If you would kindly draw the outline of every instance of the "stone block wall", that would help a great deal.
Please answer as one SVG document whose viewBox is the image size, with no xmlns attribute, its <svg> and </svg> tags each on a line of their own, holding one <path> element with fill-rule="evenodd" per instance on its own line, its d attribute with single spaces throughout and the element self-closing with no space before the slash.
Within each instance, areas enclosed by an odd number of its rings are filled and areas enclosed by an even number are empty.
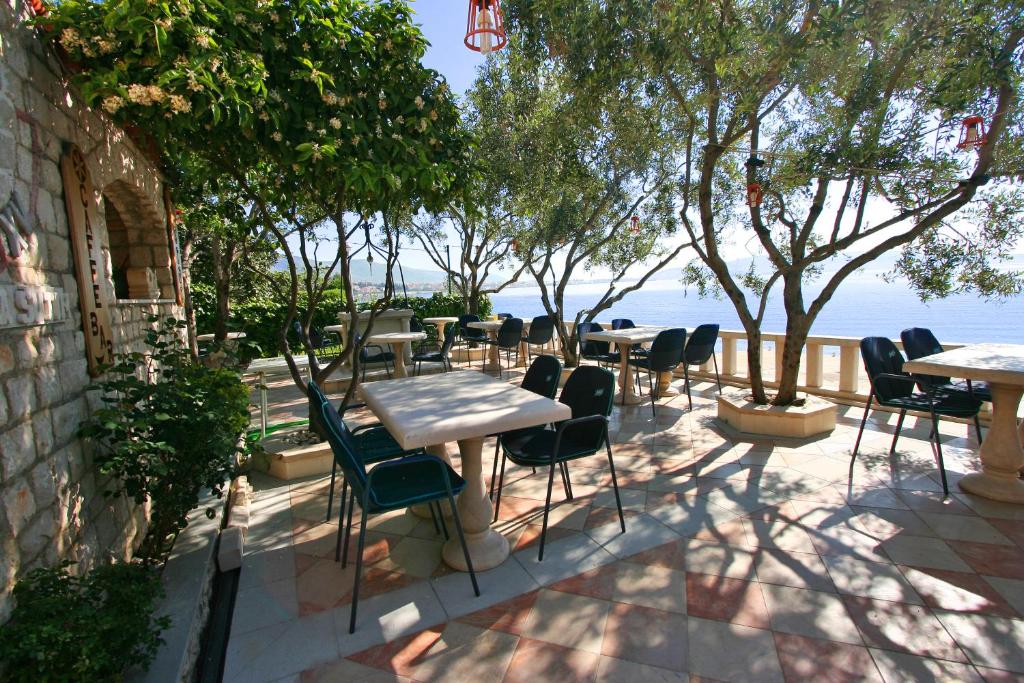
<svg viewBox="0 0 1024 683">
<path fill-rule="evenodd" d="M 101 495 L 108 482 L 93 469 L 88 448 L 75 433 L 90 408 L 86 351 L 60 168 L 61 157 L 68 144 L 76 144 L 85 155 L 97 195 L 100 237 L 105 241 L 106 265 L 100 296 L 111 312 L 115 351 L 141 350 L 149 314 L 183 317 L 173 298 L 173 279 L 167 276 L 170 261 L 163 200 L 163 179 L 155 166 L 125 134 L 102 115 L 86 109 L 68 84 L 61 66 L 38 33 L 23 24 L 31 11 L 23 0 L 0 0 L 0 212 L 13 202 L 27 219 L 29 234 L 23 236 L 25 251 L 0 271 L 0 289 L 11 292 L 16 285 L 46 286 L 64 292 L 70 313 L 66 320 L 40 325 L 0 327 L 0 623 L 6 621 L 12 607 L 9 593 L 17 577 L 32 568 L 72 559 L 83 569 L 109 557 L 127 558 L 145 530 L 145 511 L 122 499 L 107 499 Z M 103 208 L 106 201 L 115 203 L 129 245 L 145 252 L 144 265 L 159 270 L 160 299 L 145 301 L 116 300 Z"/>
</svg>

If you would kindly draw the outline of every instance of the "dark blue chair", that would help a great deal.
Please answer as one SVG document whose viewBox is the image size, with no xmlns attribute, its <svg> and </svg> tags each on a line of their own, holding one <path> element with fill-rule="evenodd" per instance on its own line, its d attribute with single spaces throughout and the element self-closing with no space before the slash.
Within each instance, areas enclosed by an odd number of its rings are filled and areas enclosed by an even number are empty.
<svg viewBox="0 0 1024 683">
<path fill-rule="evenodd" d="M 637 327 L 631 319 L 623 318 L 612 319 L 611 326 L 612 324 L 612 330 L 629 329 Z"/>
<path fill-rule="evenodd" d="M 427 454 L 418 454 L 379 463 L 367 471 L 352 439 L 345 429 L 337 412 L 314 383 L 310 381 L 311 393 L 315 392 L 320 403 L 318 412 L 335 458 L 352 488 L 345 524 L 339 515 L 338 544 L 344 538 L 344 555 L 346 560 L 352 524 L 354 500 L 358 497 L 361 509 L 361 515 L 349 628 L 350 635 L 355 629 L 368 515 L 404 508 L 417 504 L 429 505 L 435 520 L 444 518 L 439 502 L 447 500 L 450 506 L 475 595 L 479 596 L 480 592 L 465 538 L 455 498 L 465 487 L 465 482 L 443 459 Z"/>
<path fill-rule="evenodd" d="M 550 399 L 555 399 L 561 377 L 562 365 L 556 357 L 549 355 L 540 355 L 535 359 L 527 370 L 522 380 L 520 388 Z M 540 425 L 497 434 L 489 495 L 493 501 L 499 454 L 502 443 L 509 444 L 525 439 L 544 429 L 544 425 Z M 571 495 L 571 490 L 566 476 L 563 480 L 567 490 L 567 495 Z M 497 520 L 497 511 L 493 521 Z"/>
<path fill-rule="evenodd" d="M 645 356 L 629 359 L 629 364 L 647 373 L 652 410 L 652 415 L 656 415 L 656 401 L 654 395 L 654 383 L 653 376 L 658 373 L 671 372 L 680 364 L 686 342 L 687 333 L 685 329 L 678 328 L 660 331 L 653 342 L 650 350 Z M 625 392 L 623 392 L 623 406 L 625 403 Z"/>
<path fill-rule="evenodd" d="M 554 333 L 554 321 L 547 315 L 533 317 L 528 333 L 523 338 L 527 348 L 528 360 L 532 357 L 532 346 L 543 346 L 547 344 L 552 340 Z"/>
<path fill-rule="evenodd" d="M 722 389 L 715 351 L 720 327 L 716 324 L 705 324 L 697 327 L 690 336 L 685 346 L 681 360 L 684 368 L 685 386 L 690 410 L 692 410 L 692 399 L 688 369 L 692 365 L 699 366 L 713 359 L 719 394 Z"/>
<path fill-rule="evenodd" d="M 625 526 L 608 433 L 608 417 L 611 413 L 615 388 L 615 377 L 609 370 L 592 366 L 582 366 L 575 369 L 563 388 L 559 401 L 571 407 L 572 417 L 555 425 L 553 429 L 544 429 L 519 442 L 502 444 L 502 461 L 495 503 L 495 518 L 499 509 L 506 461 L 529 467 L 549 467 L 549 474 L 538 560 L 542 562 L 556 466 L 567 466 L 570 461 L 596 454 L 604 447 L 607 451 L 612 485 L 615 495 L 621 529 L 625 534 Z"/>
<path fill-rule="evenodd" d="M 492 345 L 497 347 L 499 351 L 505 351 L 506 363 L 511 368 L 511 356 L 514 351 L 517 362 L 519 358 L 519 349 L 522 339 L 523 323 L 522 319 L 514 318 L 505 318 L 494 339 L 487 338 L 482 342 L 486 345 Z M 500 352 L 499 354 L 499 377 L 502 376 L 503 369 L 500 362 Z"/>
<path fill-rule="evenodd" d="M 376 344 L 368 344 L 360 348 L 358 357 L 361 368 L 361 377 L 364 382 L 366 378 L 367 366 L 370 364 L 383 364 L 385 368 L 388 379 L 392 378 L 391 367 L 396 361 L 395 354 L 390 351 L 386 351 L 383 346 Z M 356 339 L 357 345 L 361 340 L 361 335 L 356 335 Z"/>
<path fill-rule="evenodd" d="M 509 319 L 515 317 L 510 313 L 500 313 L 496 314 L 498 319 L 500 320 L 504 320 Z"/>
<path fill-rule="evenodd" d="M 864 365 L 870 380 L 871 388 L 851 459 L 851 463 L 855 460 L 868 415 L 874 401 L 885 407 L 900 411 L 890 449 L 890 456 L 894 453 L 907 410 L 912 410 L 929 413 L 932 423 L 932 434 L 934 438 L 944 493 L 948 496 L 948 486 L 944 465 L 939 432 L 939 416 L 967 418 L 973 417 L 976 422 L 981 401 L 964 395 L 954 395 L 937 392 L 931 388 L 923 392 L 913 392 L 917 381 L 912 375 L 903 371 L 904 358 L 892 340 L 884 337 L 868 337 L 861 340 L 860 347 Z"/>
<path fill-rule="evenodd" d="M 417 353 L 412 356 L 412 360 L 414 367 L 414 374 L 419 376 L 421 368 L 423 362 L 442 363 L 445 373 L 451 369 L 450 352 L 455 339 L 457 329 L 453 326 L 449 324 L 446 328 L 444 341 L 437 352 L 428 351 L 421 348 Z"/>
<path fill-rule="evenodd" d="M 600 332 L 604 329 L 598 322 L 581 322 L 576 327 L 576 333 L 579 345 L 581 358 L 594 361 L 601 365 L 614 365 L 620 362 L 620 354 L 610 352 L 610 343 L 602 341 L 584 341 L 584 337 L 591 332 Z"/>
<path fill-rule="evenodd" d="M 361 458 L 365 464 L 372 464 L 414 453 L 422 452 L 422 449 L 407 451 L 400 446 L 386 429 L 378 423 L 365 424 L 350 428 L 344 417 L 344 412 L 365 407 L 364 403 L 350 404 L 342 411 L 339 405 L 338 411 L 342 426 L 351 437 Z M 327 400 L 315 383 L 308 393 L 310 429 L 326 441 L 326 431 L 319 417 L 318 409 L 321 402 Z M 332 460 L 332 464 L 326 520 L 330 519 L 333 502 L 337 469 L 337 462 Z M 341 509 L 344 510 L 347 491 L 347 480 L 343 474 L 342 482 Z"/>
<path fill-rule="evenodd" d="M 955 382 L 949 377 L 925 375 L 915 375 L 920 389 L 924 391 L 928 385 L 943 393 L 968 396 L 982 401 L 991 402 L 992 398 L 991 391 L 987 382 L 981 381 L 972 382 L 969 378 L 963 382 Z M 944 348 L 935 336 L 929 329 L 916 327 L 903 330 L 900 336 L 908 359 L 913 360 L 943 352 Z M 980 423 L 976 425 L 979 444 L 982 439 Z"/>
<path fill-rule="evenodd" d="M 331 332 L 326 333 L 310 325 L 308 336 L 313 352 L 319 352 L 321 356 L 328 357 L 335 355 L 340 351 L 341 340 L 338 334 Z M 299 320 L 294 320 L 292 326 L 301 343 L 303 336 L 303 326 Z"/>
<path fill-rule="evenodd" d="M 473 322 L 480 322 L 479 316 L 472 314 L 464 314 L 459 317 L 459 332 L 462 343 L 468 347 L 471 343 L 482 344 L 487 341 L 487 334 L 484 330 L 468 327 L 468 323 Z M 472 367 L 472 361 L 470 356 L 469 366 Z"/>
</svg>

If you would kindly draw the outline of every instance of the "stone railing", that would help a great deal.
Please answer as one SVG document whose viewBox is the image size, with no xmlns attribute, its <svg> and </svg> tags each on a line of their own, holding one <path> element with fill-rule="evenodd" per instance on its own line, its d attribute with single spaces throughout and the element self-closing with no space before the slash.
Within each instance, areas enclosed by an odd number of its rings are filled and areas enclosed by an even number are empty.
<svg viewBox="0 0 1024 683">
<path fill-rule="evenodd" d="M 870 385 L 860 354 L 860 337 L 824 336 L 808 336 L 804 349 L 798 386 L 801 391 L 829 398 L 839 403 L 861 405 L 867 401 Z M 746 370 L 746 349 L 740 349 L 740 342 L 746 342 L 746 332 L 724 329 L 720 334 L 720 350 L 716 352 L 722 382 L 736 386 L 749 386 L 749 376 Z M 781 375 L 783 346 L 786 335 L 782 333 L 762 333 L 762 365 L 767 387 L 774 388 L 778 386 Z M 714 380 L 714 365 L 710 361 L 695 371 L 691 369 L 691 377 Z M 963 343 L 942 343 L 945 350 L 962 347 Z M 893 339 L 897 346 L 902 350 L 902 341 Z M 681 368 L 675 372 L 678 377 L 683 374 Z"/>
</svg>

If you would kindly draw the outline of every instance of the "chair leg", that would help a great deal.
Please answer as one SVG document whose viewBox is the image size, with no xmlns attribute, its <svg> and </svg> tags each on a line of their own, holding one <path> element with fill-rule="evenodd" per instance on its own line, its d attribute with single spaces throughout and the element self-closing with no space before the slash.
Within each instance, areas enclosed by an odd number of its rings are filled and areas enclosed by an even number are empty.
<svg viewBox="0 0 1024 683">
<path fill-rule="evenodd" d="M 354 490 L 352 495 L 349 499 L 349 503 L 344 533 L 344 542 L 341 555 L 342 568 L 347 567 L 348 552 L 350 541 L 355 495 Z M 337 544 L 336 551 L 335 561 L 339 560 Z M 341 531 L 340 526 L 340 517 L 339 520 L 339 532 Z"/>
<path fill-rule="evenodd" d="M 939 432 L 939 418 L 932 409 L 932 422 L 935 435 L 935 443 L 941 480 L 943 488 L 944 496 L 948 497 L 949 491 L 941 445 L 941 438 Z"/>
<path fill-rule="evenodd" d="M 625 533 L 624 513 L 621 504 L 619 489 L 617 483 L 617 478 L 614 465 L 610 443 L 606 435 L 605 439 L 613 488 L 615 496 L 622 532 Z"/>
<path fill-rule="evenodd" d="M 497 522 L 498 518 L 500 507 L 504 473 L 505 471 L 505 460 L 506 462 L 504 451 L 501 451 L 501 465 L 500 472 L 498 476 L 498 485 L 494 505 L 494 515 L 491 523 Z"/>
<path fill-rule="evenodd" d="M 475 596 L 480 597 L 480 590 L 477 581 L 465 538 L 462 524 L 455 500 L 449 489 L 448 496 L 449 501 L 453 514 L 453 518 L 463 551 L 464 557 L 471 580 Z"/>
<path fill-rule="evenodd" d="M 982 431 L 980 423 L 979 417 L 976 413 L 974 417 L 974 422 L 976 430 L 978 441 L 980 445 L 982 441 Z"/>
<path fill-rule="evenodd" d="M 688 407 L 689 411 L 692 411 L 692 396 L 689 376 L 688 369 L 688 365 L 684 360 L 683 364 L 684 368 L 684 378 L 685 388 L 688 400 Z"/>
<path fill-rule="evenodd" d="M 337 463 L 336 461 L 332 459 L 332 466 L 329 487 L 329 495 L 325 522 L 329 522 L 331 516 L 333 501 L 335 484 Z M 342 502 L 342 510 L 344 507 L 344 502 Z"/>
<path fill-rule="evenodd" d="M 657 399 L 654 392 L 654 387 L 652 378 L 653 372 L 652 370 L 648 369 L 647 377 L 648 376 L 649 391 L 651 399 L 652 416 L 656 418 L 656 403 Z"/>
<path fill-rule="evenodd" d="M 542 530 L 539 549 L 538 562 L 543 561 L 543 556 L 549 513 L 551 502 L 553 484 L 555 469 L 555 463 L 553 460 L 549 468 L 549 478 L 545 505 L 543 517 Z"/>
<path fill-rule="evenodd" d="M 570 478 L 569 480 L 567 463 L 561 462 L 559 465 L 560 472 L 567 500 L 572 501 L 574 498 L 572 491 Z"/>
<path fill-rule="evenodd" d="M 718 386 L 718 391 L 720 395 L 722 391 L 722 387 L 717 361 L 717 357 L 713 352 L 712 356 L 714 363 L 716 377 L 716 381 Z"/>
<path fill-rule="evenodd" d="M 450 536 L 444 517 L 443 510 L 439 501 L 435 501 L 431 504 L 436 507 L 436 511 L 442 533 L 446 541 L 449 540 Z"/>
<path fill-rule="evenodd" d="M 489 497 L 493 502 L 495 485 L 496 481 L 500 447 L 500 435 L 496 437 L 495 452 L 492 468 L 492 474 L 489 489 Z"/>
<path fill-rule="evenodd" d="M 899 436 L 901 432 L 906 413 L 906 410 L 901 410 L 899 415 L 890 449 L 890 455 L 894 454 Z"/>
<path fill-rule="evenodd" d="M 343 472 L 342 479 L 342 485 L 341 498 L 339 510 L 339 527 L 342 521 L 346 507 L 346 497 L 348 488 L 347 485 L 347 477 Z"/>
<path fill-rule="evenodd" d="M 855 459 L 859 450 L 859 446 L 863 432 L 873 399 L 873 388 L 869 393 L 868 400 L 866 404 L 864 413 L 851 458 L 851 465 Z"/>
<path fill-rule="evenodd" d="M 367 516 L 366 508 L 367 506 L 367 496 L 364 495 L 362 503 L 361 524 L 358 542 L 358 550 L 351 607 L 349 631 L 350 634 L 354 633 L 357 613 L 359 590 L 359 586 L 363 561 L 363 551 L 364 551 Z"/>
</svg>

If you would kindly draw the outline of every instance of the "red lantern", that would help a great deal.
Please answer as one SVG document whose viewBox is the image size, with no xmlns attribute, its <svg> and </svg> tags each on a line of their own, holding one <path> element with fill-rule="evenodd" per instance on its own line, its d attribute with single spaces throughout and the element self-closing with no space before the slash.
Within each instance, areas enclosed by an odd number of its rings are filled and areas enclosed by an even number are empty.
<svg viewBox="0 0 1024 683">
<path fill-rule="evenodd" d="M 630 232 L 634 234 L 638 234 L 641 229 L 639 216 L 633 215 L 631 219 L 630 226 Z"/>
<path fill-rule="evenodd" d="M 756 207 L 760 206 L 763 198 L 763 191 L 761 185 L 758 183 L 752 183 L 747 186 L 747 206 Z"/>
<path fill-rule="evenodd" d="M 494 51 L 499 50 L 507 44 L 507 37 L 504 25 L 504 20 L 500 5 L 500 0 L 470 0 L 467 21 L 467 29 L 464 42 L 469 49 L 486 55 Z"/>
<path fill-rule="evenodd" d="M 970 116 L 963 119 L 960 137 L 957 147 L 963 150 L 968 150 L 977 149 L 984 145 L 987 139 L 987 133 L 985 127 L 983 116 Z"/>
</svg>

